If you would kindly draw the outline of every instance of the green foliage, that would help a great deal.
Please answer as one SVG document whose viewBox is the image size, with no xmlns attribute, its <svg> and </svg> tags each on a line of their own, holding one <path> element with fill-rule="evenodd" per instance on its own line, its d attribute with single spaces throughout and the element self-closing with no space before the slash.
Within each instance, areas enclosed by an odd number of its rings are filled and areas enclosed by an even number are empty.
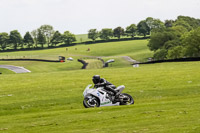
<svg viewBox="0 0 200 133">
<path fill-rule="evenodd" d="M 188 32 L 187 28 L 186 28 L 183 26 L 177 25 L 179 26 L 174 26 L 170 28 L 176 33 L 177 37 L 181 38 L 180 37 L 185 33 Z"/>
<path fill-rule="evenodd" d="M 38 47 L 37 44 L 38 44 L 37 40 L 38 34 L 38 30 L 33 30 L 31 33 L 32 36 L 35 44 L 36 49 Z"/>
<path fill-rule="evenodd" d="M 126 31 L 125 31 L 127 36 L 131 36 L 133 39 L 136 34 L 137 30 L 137 26 L 135 24 L 131 24 L 131 25 L 126 27 Z"/>
<path fill-rule="evenodd" d="M 172 47 L 172 48 L 168 50 L 167 58 L 169 59 L 173 59 L 182 58 L 184 55 L 184 48 L 181 46 L 174 46 L 176 47 Z"/>
<path fill-rule="evenodd" d="M 174 22 L 176 23 L 180 21 L 183 22 L 183 21 L 186 22 L 185 25 L 186 23 L 190 25 L 189 26 L 193 28 L 194 29 L 199 27 L 200 26 L 200 22 L 199 19 L 196 19 L 192 17 L 186 16 L 178 16 L 176 21 Z"/>
<path fill-rule="evenodd" d="M 153 58 L 157 60 L 162 60 L 166 59 L 167 54 L 167 50 L 165 49 L 158 49 L 154 54 Z"/>
<path fill-rule="evenodd" d="M 137 31 L 138 29 L 139 34 L 143 34 L 144 38 L 147 34 L 150 34 L 150 28 L 147 24 L 145 20 L 143 20 L 139 22 L 137 26 Z"/>
<path fill-rule="evenodd" d="M 88 32 L 88 38 L 93 40 L 94 41 L 99 37 L 99 33 L 98 33 L 97 29 L 90 29 Z"/>
<path fill-rule="evenodd" d="M 166 28 L 169 28 L 173 26 L 174 20 L 165 20 L 165 23 L 164 24 Z"/>
<path fill-rule="evenodd" d="M 164 45 L 166 48 L 165 44 L 169 41 L 176 39 L 177 39 L 177 37 L 176 33 L 172 30 L 167 29 L 163 32 L 155 32 L 155 33 L 153 32 L 150 38 L 150 40 L 148 44 L 148 45 L 150 49 L 151 50 L 155 51 L 159 49 L 162 49 Z"/>
<path fill-rule="evenodd" d="M 124 35 L 124 29 L 122 27 L 118 27 L 114 29 L 113 32 L 114 37 L 118 37 L 116 38 L 120 39 L 120 37 Z"/>
<path fill-rule="evenodd" d="M 163 47 L 161 47 L 165 49 L 168 50 L 174 47 L 181 45 L 180 40 L 179 38 L 175 38 L 177 39 L 169 40 L 166 42 L 165 42 Z"/>
<path fill-rule="evenodd" d="M 8 33 L 2 32 L 4 33 L 0 33 L 0 46 L 2 50 L 6 50 L 5 49 L 7 46 L 9 42 L 9 37 Z"/>
<path fill-rule="evenodd" d="M 186 51 L 185 55 L 188 57 L 200 57 L 200 27 L 196 29 L 184 34 L 182 38 L 183 47 L 184 45 L 186 49 L 185 53 Z"/>
<path fill-rule="evenodd" d="M 112 36 L 113 38 L 113 30 L 108 28 L 105 28 L 101 30 L 100 33 L 100 38 L 103 40 L 109 40 Z"/>
<path fill-rule="evenodd" d="M 69 32 L 70 31 L 65 31 L 63 35 L 63 39 L 65 43 L 66 44 L 68 45 L 73 43 L 72 42 L 76 41 L 76 39 L 75 35 Z"/>
<path fill-rule="evenodd" d="M 153 32 L 162 31 L 164 27 L 164 24 L 161 20 L 152 18 L 153 17 L 149 17 L 146 19 L 146 23 L 148 27 L 149 27 L 151 32 Z"/>
<path fill-rule="evenodd" d="M 44 34 L 43 34 L 41 30 L 38 30 L 37 41 L 38 44 L 42 44 L 41 45 L 43 49 L 45 42 L 46 44 L 46 38 Z"/>
<path fill-rule="evenodd" d="M 181 26 L 185 28 L 186 29 L 188 30 L 186 31 L 191 31 L 192 29 L 192 28 L 189 24 L 189 23 L 183 20 L 177 20 L 174 24 L 174 26 Z"/>
<path fill-rule="evenodd" d="M 58 44 L 63 42 L 63 38 L 61 33 L 58 31 L 56 31 L 53 36 L 50 42 L 52 44 L 55 46 Z"/>
<path fill-rule="evenodd" d="M 199 37 L 200 37 L 199 33 L 200 31 L 199 30 L 200 24 L 198 19 L 190 18 L 192 17 L 183 16 L 179 16 L 175 21 L 169 20 L 165 21 L 165 25 L 167 28 L 161 31 L 157 32 L 153 32 L 151 36 L 151 40 L 150 40 L 148 45 L 150 49 L 151 50 L 155 51 L 160 49 L 159 54 L 158 53 L 154 53 L 159 55 L 161 50 L 164 49 L 168 52 L 167 57 L 169 59 L 182 58 L 186 56 L 187 57 L 199 57 L 200 55 L 200 41 Z M 163 52 L 164 55 L 162 56 L 164 57 L 167 55 L 165 54 L 167 53 Z M 155 57 L 157 57 L 156 54 Z"/>
<path fill-rule="evenodd" d="M 26 46 L 27 44 L 29 48 L 33 46 L 34 42 L 33 38 L 32 37 L 29 32 L 25 32 L 27 33 L 24 35 L 23 43 L 24 42 Z"/>
<path fill-rule="evenodd" d="M 14 49 L 18 49 L 16 48 L 20 46 L 21 43 L 22 45 L 22 39 L 21 34 L 16 30 L 14 30 L 10 32 L 9 41 L 9 42 L 13 45 Z"/>
<path fill-rule="evenodd" d="M 43 25 L 41 26 L 40 27 L 38 30 L 40 30 L 40 32 L 45 36 L 46 42 L 49 48 L 49 46 L 50 42 L 53 36 L 55 31 L 54 32 L 53 26 L 49 25 Z"/>
</svg>

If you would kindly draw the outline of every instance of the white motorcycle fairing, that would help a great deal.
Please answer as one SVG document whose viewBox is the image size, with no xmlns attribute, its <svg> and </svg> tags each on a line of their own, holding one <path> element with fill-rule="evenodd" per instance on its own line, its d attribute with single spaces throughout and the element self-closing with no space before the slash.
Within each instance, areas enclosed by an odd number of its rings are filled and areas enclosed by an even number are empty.
<svg viewBox="0 0 200 133">
<path fill-rule="evenodd" d="M 83 93 L 84 98 L 87 97 L 91 97 L 91 95 L 99 99 L 100 103 L 100 106 L 98 107 L 107 106 L 115 106 L 120 105 L 120 102 L 117 102 L 113 104 L 110 97 L 108 95 L 106 91 L 104 91 L 103 87 L 100 87 L 96 89 L 92 88 L 89 88 L 93 85 L 89 84 L 91 85 L 88 85 L 85 89 Z M 122 85 L 118 87 L 114 90 L 118 90 L 118 93 L 121 93 L 125 87 L 126 86 Z"/>
</svg>

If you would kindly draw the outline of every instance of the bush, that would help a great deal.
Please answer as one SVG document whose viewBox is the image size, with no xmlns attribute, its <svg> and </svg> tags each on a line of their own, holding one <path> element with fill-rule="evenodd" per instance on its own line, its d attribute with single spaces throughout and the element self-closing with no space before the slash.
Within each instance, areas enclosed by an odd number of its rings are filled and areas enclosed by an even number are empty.
<svg viewBox="0 0 200 133">
<path fill-rule="evenodd" d="M 157 50 L 154 54 L 154 59 L 157 60 L 162 60 L 166 59 L 167 51 L 166 49 L 161 49 Z"/>
</svg>

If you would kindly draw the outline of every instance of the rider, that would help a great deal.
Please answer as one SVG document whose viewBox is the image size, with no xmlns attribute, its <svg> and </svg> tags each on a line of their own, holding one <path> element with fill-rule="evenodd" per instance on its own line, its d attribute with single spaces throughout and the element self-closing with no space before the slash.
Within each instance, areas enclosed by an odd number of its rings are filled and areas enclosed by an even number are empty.
<svg viewBox="0 0 200 133">
<path fill-rule="evenodd" d="M 101 77 L 98 75 L 94 75 L 92 79 L 94 84 L 95 84 L 94 87 L 96 88 L 100 87 L 104 87 L 104 89 L 112 92 L 112 94 L 111 95 L 115 97 L 113 98 L 117 98 L 118 96 L 117 91 L 114 89 L 116 88 L 115 85 L 114 85 L 111 83 L 107 81 L 103 78 L 99 78 Z"/>
</svg>

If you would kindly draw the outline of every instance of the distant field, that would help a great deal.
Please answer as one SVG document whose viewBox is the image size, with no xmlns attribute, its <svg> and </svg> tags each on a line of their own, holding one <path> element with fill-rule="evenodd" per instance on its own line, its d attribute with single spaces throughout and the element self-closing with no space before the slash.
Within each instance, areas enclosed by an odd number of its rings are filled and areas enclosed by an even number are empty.
<svg viewBox="0 0 200 133">
<path fill-rule="evenodd" d="M 192 132 L 196 133 L 200 132 L 200 121 L 199 117 L 200 111 L 200 73 L 200 62 L 186 62 L 184 63 L 165 63 L 146 65 L 142 65 L 138 68 L 129 67 L 119 68 L 93 69 L 87 70 L 65 71 L 55 71 L 40 73 L 12 74 L 5 74 L 0 75 L 1 86 L 0 87 L 0 132 L 11 133 L 19 133 L 23 132 L 30 133 L 42 132 L 55 133 L 60 133 L 67 132 L 71 133 L 82 132 L 117 132 L 121 133 L 126 132 L 165 133 L 175 133 Z M 135 104 L 130 106 L 102 107 L 102 108 L 85 109 L 82 104 L 83 97 L 82 94 L 85 86 L 92 83 L 91 77 L 97 73 L 117 86 L 123 84 L 127 87 L 124 92 L 132 95 L 135 100 Z"/>
<path fill-rule="evenodd" d="M 124 60 L 121 56 L 129 56 L 136 60 L 141 61 L 147 61 L 147 58 L 152 56 L 153 53 L 149 50 L 147 46 L 148 40 L 135 40 L 131 41 L 123 41 L 117 42 L 101 43 L 86 45 L 85 44 L 68 47 L 57 48 L 51 49 L 38 50 L 30 51 L 6 52 L 0 53 L 0 59 L 7 59 L 24 58 L 45 59 L 58 60 L 58 56 L 65 56 L 66 58 L 70 57 L 74 58 L 74 62 L 60 63 L 54 63 L 34 62 L 22 61 L 16 62 L 4 61 L 0 61 L 0 64 L 6 64 L 23 66 L 28 69 L 29 69 L 33 72 L 46 71 L 69 70 L 73 70 L 80 69 L 82 65 L 81 63 L 77 62 L 77 59 L 82 59 L 86 60 L 91 63 L 93 63 L 88 66 L 88 68 L 100 68 L 101 64 L 100 63 L 94 64 L 99 61 L 98 60 L 94 61 L 94 58 L 98 57 L 102 57 L 106 61 L 110 59 L 115 59 L 115 63 L 112 63 L 112 67 L 125 67 L 129 65 L 130 67 L 130 63 Z M 90 51 L 87 50 L 90 49 Z M 91 61 L 89 60 L 92 59 Z"/>
<path fill-rule="evenodd" d="M 91 41 L 91 39 L 88 39 L 88 35 L 86 34 L 77 34 L 79 35 L 74 35 L 76 36 L 76 40 L 78 40 L 75 42 L 80 43 L 88 41 Z"/>
<path fill-rule="evenodd" d="M 92 41 L 92 40 L 88 38 L 88 34 L 76 34 L 78 35 L 74 35 L 76 36 L 76 41 L 77 39 L 76 43 L 80 43 L 88 41 Z M 121 36 L 121 38 L 131 38 L 126 36 L 125 36 Z M 111 37 L 111 39 L 119 39 L 116 37 Z M 144 37 L 142 36 L 134 36 L 137 37 Z M 95 39 L 98 40 L 102 40 L 99 38 Z M 149 36 L 148 34 L 147 36 Z"/>
<path fill-rule="evenodd" d="M 40 50 L 34 51 L 26 51 L 10 52 L 6 52 L 0 53 L 0 58 L 35 58 L 54 59 L 58 59 L 58 56 L 65 56 L 67 57 L 77 55 L 105 56 L 116 56 L 127 55 L 132 56 L 136 55 L 138 57 L 135 59 L 139 60 L 143 60 L 148 57 L 150 57 L 152 56 L 152 52 L 148 49 L 147 45 L 148 41 L 146 40 L 134 40 L 132 41 L 123 41 L 115 42 L 101 43 L 86 45 L 85 44 L 73 46 L 72 47 L 66 47 L 51 49 Z M 88 52 L 88 47 L 91 50 L 89 51 Z"/>
</svg>

